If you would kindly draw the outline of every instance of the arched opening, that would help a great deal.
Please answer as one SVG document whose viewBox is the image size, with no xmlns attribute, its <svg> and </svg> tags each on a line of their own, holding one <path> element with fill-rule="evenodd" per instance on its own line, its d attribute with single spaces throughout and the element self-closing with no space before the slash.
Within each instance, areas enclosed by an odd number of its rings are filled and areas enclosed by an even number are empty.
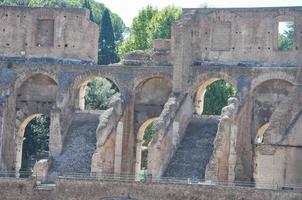
<svg viewBox="0 0 302 200">
<path fill-rule="evenodd" d="M 135 98 L 134 98 L 133 121 L 133 137 L 136 150 L 133 155 L 132 159 L 136 159 L 135 165 L 133 168 L 137 177 L 138 177 L 141 172 L 141 166 L 147 168 L 145 162 L 142 162 L 142 149 L 146 149 L 143 153 L 145 156 L 148 143 L 143 146 L 145 131 L 150 124 L 161 114 L 162 110 L 172 91 L 172 85 L 171 81 L 166 79 L 162 77 L 153 77 L 143 80 L 135 89 L 134 94 Z"/>
<path fill-rule="evenodd" d="M 251 155 L 243 155 L 250 158 L 251 180 L 256 182 L 256 184 L 273 181 L 276 176 L 272 173 L 274 172 L 271 170 L 275 168 L 274 159 L 274 153 L 269 154 L 265 153 L 264 148 L 269 149 L 271 148 L 269 144 L 264 143 L 265 133 L 269 126 L 270 121 L 271 117 L 276 109 L 282 101 L 282 100 L 286 98 L 294 85 L 286 80 L 278 79 L 270 79 L 263 82 L 253 89 L 251 93 L 251 98 L 249 103 L 250 107 L 250 114 L 251 126 L 250 131 L 251 142 L 245 146 L 251 145 L 252 152 L 248 153 Z M 245 165 L 249 166 L 249 162 Z"/>
<path fill-rule="evenodd" d="M 16 172 L 19 172 L 21 176 L 24 175 L 29 175 L 33 168 L 35 163 L 39 160 L 44 158 L 48 158 L 49 144 L 49 130 L 50 120 L 47 115 L 39 114 L 33 114 L 25 119 L 20 126 L 18 132 L 17 142 L 16 149 Z"/>
<path fill-rule="evenodd" d="M 115 83 L 109 79 L 100 77 L 94 77 L 89 79 L 82 82 L 79 87 L 79 101 L 78 106 L 80 110 L 105 110 L 109 108 L 111 103 L 115 100 L 120 97 L 120 93 L 119 89 Z"/>
<path fill-rule="evenodd" d="M 257 86 L 252 92 L 251 98 L 252 112 L 252 138 L 255 139 L 258 132 L 262 126 L 268 123 L 274 111 L 278 106 L 281 101 L 287 96 L 292 88 L 293 85 L 289 82 L 284 80 L 276 79 L 271 79 L 273 80 L 269 80 L 265 81 Z"/>
<path fill-rule="evenodd" d="M 30 171 L 37 160 L 48 156 L 49 140 L 49 126 L 50 122 L 49 115 L 53 106 L 55 105 L 58 88 L 58 84 L 54 79 L 47 75 L 39 73 L 31 76 L 15 87 L 17 95 L 16 100 L 16 110 L 15 133 L 15 170 L 17 173 L 21 170 Z"/>
<path fill-rule="evenodd" d="M 213 78 L 206 81 L 202 84 L 199 87 L 195 95 L 195 113 L 199 115 L 220 115 L 223 107 L 227 106 L 228 99 L 231 97 L 236 96 L 236 90 L 231 84 L 224 80 L 215 78 Z"/>
<path fill-rule="evenodd" d="M 143 178 L 147 176 L 148 162 L 148 147 L 153 138 L 154 134 L 154 122 L 159 118 L 151 118 L 144 122 L 139 129 L 137 134 L 136 153 L 136 158 L 135 175 L 136 173 L 137 180 L 141 180 Z"/>
</svg>

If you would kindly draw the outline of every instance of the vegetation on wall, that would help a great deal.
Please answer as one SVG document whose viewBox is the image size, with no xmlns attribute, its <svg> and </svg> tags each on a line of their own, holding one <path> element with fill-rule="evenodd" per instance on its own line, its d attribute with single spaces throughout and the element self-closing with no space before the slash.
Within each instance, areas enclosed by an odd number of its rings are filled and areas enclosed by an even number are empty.
<svg viewBox="0 0 302 200">
<path fill-rule="evenodd" d="M 24 171 L 30 170 L 32 166 L 30 165 L 35 163 L 31 163 L 31 159 L 34 158 L 34 160 L 40 158 L 44 156 L 48 157 L 49 143 L 49 131 L 50 119 L 47 115 L 43 115 L 33 119 L 26 127 L 25 129 L 23 145 L 22 156 L 22 165 L 21 170 Z"/>
<path fill-rule="evenodd" d="M 287 29 L 285 30 L 281 33 L 279 31 L 278 40 L 278 49 L 281 50 L 289 50 L 293 48 L 294 34 L 294 23 L 288 22 L 287 23 Z"/>
<path fill-rule="evenodd" d="M 155 122 L 157 121 L 153 121 L 153 122 L 149 124 L 146 128 L 144 132 L 143 141 L 143 146 L 148 146 L 149 144 L 152 140 L 154 134 Z"/>
<path fill-rule="evenodd" d="M 154 39 L 167 39 L 171 38 L 171 27 L 174 22 L 181 18 L 181 10 L 177 8 L 169 6 L 161 10 L 159 10 L 151 6 L 147 6 L 139 12 L 138 16 L 135 17 L 132 22 L 132 26 L 130 28 L 130 33 L 129 35 L 118 48 L 118 52 L 121 58 L 128 52 L 135 50 L 147 50 L 152 48 L 152 43 Z"/>
<path fill-rule="evenodd" d="M 231 84 L 230 84 L 223 80 L 218 80 L 207 86 L 205 95 L 204 96 L 204 109 L 202 114 L 209 115 L 220 115 L 223 107 L 227 106 L 228 100 L 231 97 L 236 95 L 236 91 Z"/>
<path fill-rule="evenodd" d="M 88 83 L 86 91 L 85 100 L 85 109 L 90 110 L 104 110 L 109 108 L 111 102 L 113 101 L 120 96 L 120 93 L 119 93 L 117 88 L 113 83 L 108 80 L 104 78 L 103 78 L 98 77 L 93 79 Z"/>
</svg>

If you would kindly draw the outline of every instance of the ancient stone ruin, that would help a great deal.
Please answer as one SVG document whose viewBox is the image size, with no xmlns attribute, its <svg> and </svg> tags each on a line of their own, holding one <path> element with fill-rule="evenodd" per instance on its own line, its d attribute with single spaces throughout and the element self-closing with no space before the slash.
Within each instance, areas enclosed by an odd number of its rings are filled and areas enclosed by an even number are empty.
<svg viewBox="0 0 302 200">
<path fill-rule="evenodd" d="M 279 189 L 290 186 L 302 184 L 302 133 L 302 89 L 301 85 L 302 49 L 302 7 L 214 9 L 210 8 L 183 9 L 183 18 L 172 26 L 172 40 L 154 40 L 154 50 L 150 53 L 139 51 L 129 53 L 121 63 L 104 66 L 96 66 L 98 46 L 98 26 L 89 20 L 89 11 L 84 9 L 58 9 L 11 7 L 0 7 L 0 172 L 14 172 L 18 178 L 22 162 L 22 147 L 25 128 L 34 117 L 44 114 L 50 115 L 50 129 L 49 156 L 35 164 L 34 172 L 40 182 L 55 181 L 60 176 L 79 173 L 90 176 L 133 174 L 139 181 L 142 162 L 142 142 L 145 129 L 154 121 L 155 133 L 151 142 L 147 147 L 147 175 L 155 180 L 166 177 L 172 178 L 195 179 L 213 183 L 223 181 L 230 183 L 241 182 L 252 182 L 254 187 L 260 186 L 271 189 Z M 121 95 L 107 110 L 91 111 L 85 110 L 85 89 L 89 80 L 95 77 L 102 77 L 112 81 L 117 87 Z M 218 80 L 224 80 L 232 85 L 237 91 L 237 96 L 229 99 L 228 104 L 222 111 L 221 116 L 202 116 L 204 97 L 207 86 Z M 294 29 L 293 43 L 290 50 L 285 51 L 278 49 L 278 28 L 280 22 L 292 22 Z M 111 196 L 128 197 L 123 193 L 118 193 Z M 58 181 L 58 185 L 63 187 L 63 182 Z"/>
</svg>

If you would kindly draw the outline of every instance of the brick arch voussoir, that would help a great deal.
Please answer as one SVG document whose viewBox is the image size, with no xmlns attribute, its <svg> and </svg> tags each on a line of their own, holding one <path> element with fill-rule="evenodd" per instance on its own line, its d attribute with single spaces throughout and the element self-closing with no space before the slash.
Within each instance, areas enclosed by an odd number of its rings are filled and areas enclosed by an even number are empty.
<svg viewBox="0 0 302 200">
<path fill-rule="evenodd" d="M 133 91 L 135 92 L 139 87 L 149 80 L 155 78 L 159 78 L 164 79 L 170 82 L 173 87 L 173 80 L 172 75 L 163 74 L 158 72 L 151 72 L 153 73 L 140 77 L 134 79 Z"/>
<path fill-rule="evenodd" d="M 252 80 L 249 92 L 250 94 L 259 86 L 265 82 L 272 80 L 280 80 L 285 81 L 293 85 L 295 85 L 296 81 L 295 80 L 295 76 L 289 75 L 287 73 L 283 72 L 273 72 L 275 73 L 271 73 L 263 74 L 257 77 Z"/>
</svg>

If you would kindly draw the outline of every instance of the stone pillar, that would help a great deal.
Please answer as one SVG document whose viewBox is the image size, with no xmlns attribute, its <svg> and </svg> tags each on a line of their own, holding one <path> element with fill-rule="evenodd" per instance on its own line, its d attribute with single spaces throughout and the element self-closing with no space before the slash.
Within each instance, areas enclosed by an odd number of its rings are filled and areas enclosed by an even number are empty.
<svg viewBox="0 0 302 200">
<path fill-rule="evenodd" d="M 2 154 L 3 152 L 2 147 L 2 143 L 3 127 L 3 112 L 2 114 L 3 109 L 1 105 L 0 106 L 0 171 L 3 171 L 4 169 L 4 164 L 2 158 Z"/>
<path fill-rule="evenodd" d="M 187 25 L 187 21 L 188 19 L 187 18 L 173 25 L 172 30 L 172 42 L 173 76 L 173 91 L 176 92 L 185 92 L 190 79 L 190 67 L 192 63 L 193 58 L 192 57 L 192 50 L 193 34 L 193 30 L 191 30 L 191 27 Z"/>
<path fill-rule="evenodd" d="M 143 140 L 138 140 L 136 144 L 136 154 L 135 169 L 135 177 L 138 182 L 140 178 L 141 164 L 141 155 Z"/>
<path fill-rule="evenodd" d="M 238 129 L 236 125 L 234 124 L 233 123 L 231 127 L 230 144 L 230 148 L 229 157 L 228 164 L 229 162 L 228 177 L 228 181 L 230 182 L 234 182 L 235 180 L 235 169 L 237 157 L 236 153 L 237 135 Z"/>
<path fill-rule="evenodd" d="M 118 124 L 116 132 L 115 149 L 114 169 L 114 174 L 116 175 L 120 175 L 121 171 L 122 158 L 122 154 L 123 136 L 123 122 L 120 121 Z"/>
<path fill-rule="evenodd" d="M 80 109 L 81 110 L 85 110 L 85 97 L 87 86 L 87 84 L 85 84 L 81 86 L 79 90 L 78 105 L 75 105 L 75 107 Z"/>
<path fill-rule="evenodd" d="M 55 109 L 57 110 L 52 110 L 50 114 L 50 131 L 49 146 L 49 150 L 50 156 L 56 157 L 57 156 L 61 153 L 63 145 L 63 136 L 61 132 L 60 118 L 61 112 L 59 109 Z"/>
</svg>

